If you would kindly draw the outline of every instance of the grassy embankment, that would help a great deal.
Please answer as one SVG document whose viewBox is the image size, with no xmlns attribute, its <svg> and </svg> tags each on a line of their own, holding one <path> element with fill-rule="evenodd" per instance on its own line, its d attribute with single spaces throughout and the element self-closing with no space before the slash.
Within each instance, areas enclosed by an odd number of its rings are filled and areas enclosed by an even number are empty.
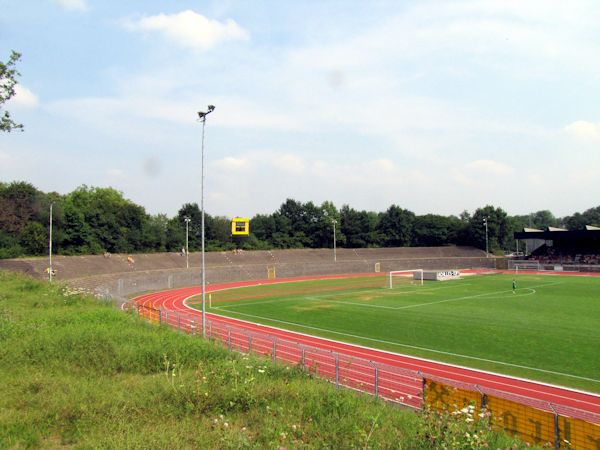
<svg viewBox="0 0 600 450">
<path fill-rule="evenodd" d="M 0 448 L 385 448 L 433 448 L 524 447 L 508 436 L 487 430 L 485 423 L 473 424 L 458 416 L 441 417 L 432 413 L 417 413 L 401 409 L 349 391 L 339 390 L 300 371 L 251 357 L 230 353 L 217 345 L 142 322 L 138 318 L 57 285 L 52 286 L 16 275 L 0 272 L 0 378 L 2 382 L 0 401 Z"/>
</svg>

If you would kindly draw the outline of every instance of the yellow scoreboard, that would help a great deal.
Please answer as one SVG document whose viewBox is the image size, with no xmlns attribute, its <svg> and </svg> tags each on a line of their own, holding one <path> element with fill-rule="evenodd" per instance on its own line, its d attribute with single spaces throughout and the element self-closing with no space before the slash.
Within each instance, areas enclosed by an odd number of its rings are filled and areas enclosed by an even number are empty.
<svg viewBox="0 0 600 450">
<path fill-rule="evenodd" d="M 231 227 L 231 231 L 232 235 L 249 235 L 250 228 L 249 224 L 251 220 L 248 218 L 236 217 L 232 219 Z"/>
</svg>

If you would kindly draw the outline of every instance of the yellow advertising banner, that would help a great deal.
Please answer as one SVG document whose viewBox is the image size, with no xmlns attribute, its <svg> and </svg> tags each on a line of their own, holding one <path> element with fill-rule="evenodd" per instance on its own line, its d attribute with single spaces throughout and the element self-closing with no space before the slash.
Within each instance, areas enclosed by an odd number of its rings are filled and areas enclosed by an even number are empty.
<svg viewBox="0 0 600 450">
<path fill-rule="evenodd" d="M 458 411 L 466 411 L 476 421 L 483 407 L 493 425 L 517 436 L 524 441 L 533 444 L 555 448 L 557 442 L 561 449 L 570 450 L 600 450 L 600 425 L 582 420 L 557 415 L 549 411 L 545 411 L 520 403 L 495 396 L 485 395 L 477 391 L 454 387 L 450 385 L 436 381 L 425 379 L 424 405 L 435 410 L 451 413 Z"/>
<path fill-rule="evenodd" d="M 553 447 L 555 440 L 555 414 L 543 411 L 518 403 L 508 400 L 491 396 L 487 396 L 487 410 L 490 414 L 492 424 L 512 434 L 516 435 L 521 439 L 526 442 L 538 445 L 542 445 L 549 444 Z"/>
</svg>

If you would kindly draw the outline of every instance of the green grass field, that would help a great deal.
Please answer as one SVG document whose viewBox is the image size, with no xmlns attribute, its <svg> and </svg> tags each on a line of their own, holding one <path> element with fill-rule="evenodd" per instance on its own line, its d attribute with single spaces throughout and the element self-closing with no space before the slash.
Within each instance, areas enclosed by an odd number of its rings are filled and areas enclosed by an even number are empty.
<svg viewBox="0 0 600 450">
<path fill-rule="evenodd" d="M 386 288 L 387 279 L 383 277 L 309 281 L 258 286 L 212 293 L 210 312 L 278 327 L 382 349 L 583 389 L 600 393 L 600 278 L 588 277 L 536 275 L 517 275 L 517 293 L 512 292 L 513 275 L 478 275 L 447 282 L 426 282 L 423 286 L 402 284 L 393 289 Z"/>
</svg>

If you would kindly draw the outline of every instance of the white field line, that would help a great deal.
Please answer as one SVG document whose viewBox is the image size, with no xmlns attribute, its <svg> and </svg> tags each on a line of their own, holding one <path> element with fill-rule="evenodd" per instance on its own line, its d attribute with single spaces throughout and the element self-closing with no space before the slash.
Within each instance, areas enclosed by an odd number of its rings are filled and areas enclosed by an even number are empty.
<svg viewBox="0 0 600 450">
<path fill-rule="evenodd" d="M 600 383 L 600 380 L 559 372 L 505 362 L 465 355 L 422 347 L 405 344 L 389 341 L 372 338 L 341 332 L 333 331 L 333 330 L 274 319 L 266 317 L 243 313 L 235 311 L 228 311 L 229 313 L 267 321 L 274 322 L 286 325 L 291 325 L 307 329 L 320 331 L 334 334 L 342 336 L 360 339 L 368 341 L 386 344 L 419 350 L 440 354 L 496 364 L 551 374 L 593 382 Z M 211 309 L 221 310 L 221 308 L 215 307 Z"/>
<path fill-rule="evenodd" d="M 327 300 L 326 297 L 330 297 L 334 295 L 341 295 L 328 293 L 320 296 L 304 296 L 305 300 L 319 301 L 337 303 L 348 305 L 355 305 L 367 307 L 391 309 L 397 309 L 397 307 L 392 307 L 377 305 L 345 302 L 340 300 Z M 412 290 L 409 292 L 392 292 L 387 288 L 380 288 L 361 291 L 361 293 L 369 293 L 374 292 L 382 295 L 415 294 L 451 288 L 457 286 L 442 286 L 444 287 L 430 288 L 426 289 Z M 298 301 L 296 297 L 287 299 L 278 297 L 278 298 L 270 300 L 263 300 L 255 302 L 245 302 L 237 304 L 223 305 L 219 308 L 226 308 L 238 306 L 249 306 L 274 303 L 280 303 L 288 301 Z M 470 283 L 459 285 L 462 286 L 468 286 L 472 284 Z"/>
<path fill-rule="evenodd" d="M 452 299 L 447 299 L 438 301 L 406 306 L 398 307 L 395 309 L 406 309 L 443 303 L 478 298 L 484 298 L 491 295 L 504 294 L 513 291 L 511 290 L 507 290 L 497 291 L 474 295 L 470 296 L 466 296 Z M 562 282 L 553 282 L 534 286 L 530 287 L 531 289 L 536 288 L 559 284 L 562 284 Z M 507 298 L 511 298 L 508 296 L 501 297 L 489 297 L 490 299 Z"/>
<path fill-rule="evenodd" d="M 513 298 L 517 298 L 525 296 L 530 296 L 536 294 L 537 292 L 535 289 L 531 288 L 519 288 L 521 289 L 517 289 L 517 291 L 530 291 L 526 293 L 519 293 L 514 297 L 513 297 L 509 295 L 496 296 L 492 297 L 488 297 L 485 299 L 502 299 Z"/>
<path fill-rule="evenodd" d="M 344 305 L 353 305 L 368 308 L 375 308 L 393 310 L 399 310 L 408 309 L 444 303 L 478 298 L 489 299 L 498 299 L 511 298 L 510 296 L 506 296 L 487 297 L 492 295 L 504 294 L 512 292 L 512 288 L 511 290 L 504 290 L 485 293 L 441 300 L 411 305 L 399 306 L 395 307 L 391 306 L 376 305 L 368 304 L 328 300 L 315 296 L 305 297 L 307 300 L 334 303 L 338 303 Z M 262 304 L 276 303 L 289 300 L 280 300 L 270 300 L 259 302 L 249 303 L 245 303 L 237 305 L 226 305 L 219 307 L 224 309 L 239 306 L 249 306 Z M 538 288 L 558 284 L 562 284 L 562 282 L 552 282 L 533 286 L 527 289 Z M 291 299 L 288 301 L 295 300 L 297 299 Z M 524 295 L 517 295 L 520 297 Z M 527 294 L 532 295 L 533 293 Z"/>
<path fill-rule="evenodd" d="M 463 297 L 455 299 L 445 300 L 434 302 L 425 303 L 414 305 L 410 305 L 398 307 L 392 307 L 388 306 L 359 303 L 340 301 L 328 300 L 317 297 L 312 297 L 305 297 L 311 300 L 327 302 L 340 303 L 344 305 L 352 305 L 371 308 L 380 308 L 396 310 L 406 309 L 416 307 L 425 306 L 433 304 L 442 303 L 448 301 L 456 301 L 464 299 L 475 298 L 473 297 Z M 486 297 L 485 300 L 492 299 L 500 299 L 513 298 L 534 295 L 536 292 L 536 290 L 532 288 L 522 288 L 521 291 L 530 291 L 522 294 L 520 293 L 513 297 L 505 293 L 510 291 L 502 291 L 497 293 L 501 293 L 505 294 L 500 296 Z"/>
</svg>

